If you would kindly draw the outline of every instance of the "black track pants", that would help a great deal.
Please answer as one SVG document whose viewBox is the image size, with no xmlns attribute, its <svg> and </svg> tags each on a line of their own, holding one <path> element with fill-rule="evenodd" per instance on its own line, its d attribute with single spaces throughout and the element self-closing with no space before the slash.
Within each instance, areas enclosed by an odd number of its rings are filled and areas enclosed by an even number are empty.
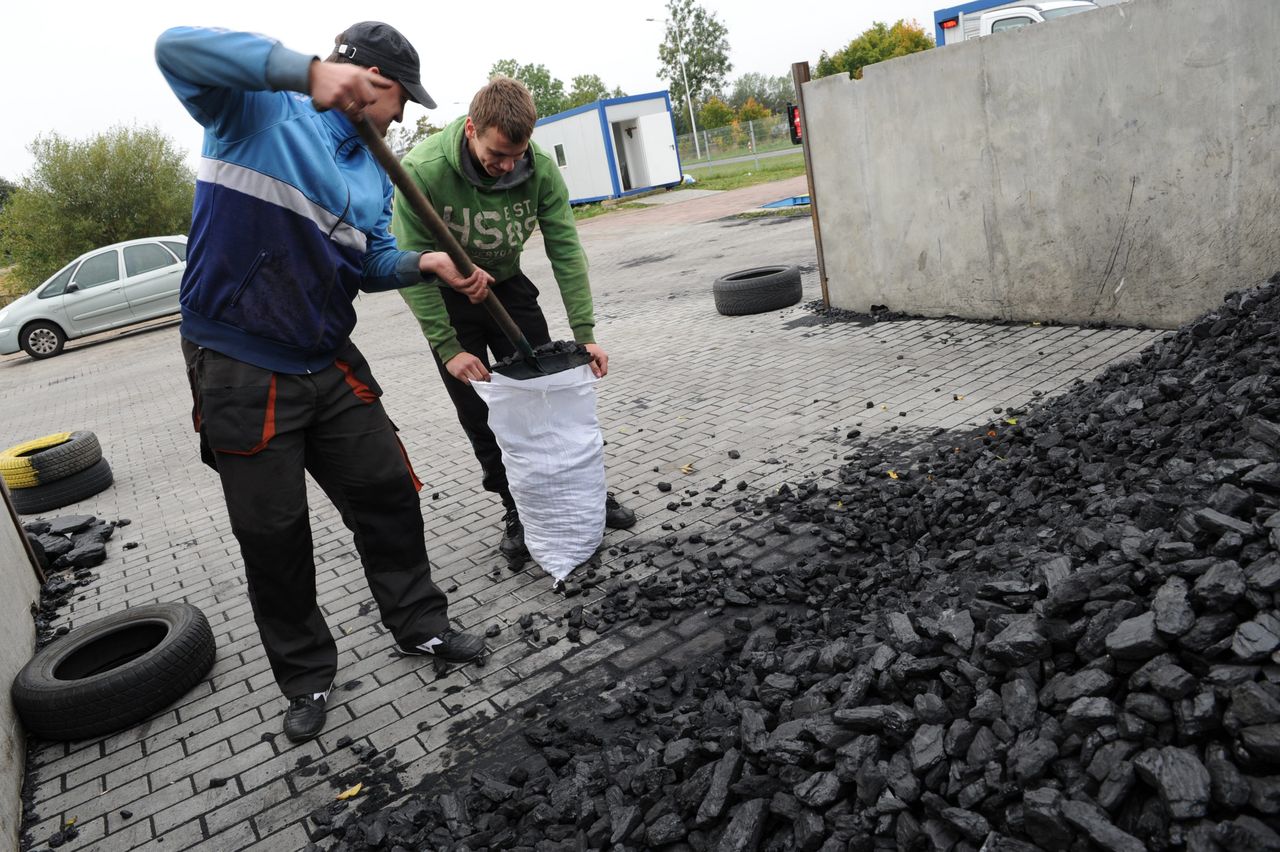
<svg viewBox="0 0 1280 852">
<path fill-rule="evenodd" d="M 512 505 L 500 449 L 488 424 L 488 407 L 469 385 L 453 377 L 433 351 L 436 363 L 465 432 L 483 471 L 483 488 L 500 495 L 509 509 Z M 440 288 L 448 314 L 462 348 L 480 359 L 491 368 L 490 352 L 494 362 L 515 353 L 515 348 L 482 304 L 473 304 L 464 296 L 449 288 Z M 522 272 L 496 284 L 493 291 L 534 348 L 550 342 L 547 322 L 537 302 L 539 290 Z"/>
<path fill-rule="evenodd" d="M 194 413 L 206 459 L 217 463 L 233 533 L 240 545 L 255 620 L 277 683 L 287 698 L 325 690 L 335 681 L 337 649 L 317 602 L 315 566 L 304 472 L 309 472 L 338 509 L 350 529 L 383 623 L 399 643 L 414 646 L 442 632 L 447 626 L 447 596 L 431 581 L 416 477 L 379 399 L 381 393 L 362 354 L 349 342 L 338 352 L 334 365 L 311 375 L 275 374 L 183 340 L 183 349 L 195 402 Z"/>
</svg>

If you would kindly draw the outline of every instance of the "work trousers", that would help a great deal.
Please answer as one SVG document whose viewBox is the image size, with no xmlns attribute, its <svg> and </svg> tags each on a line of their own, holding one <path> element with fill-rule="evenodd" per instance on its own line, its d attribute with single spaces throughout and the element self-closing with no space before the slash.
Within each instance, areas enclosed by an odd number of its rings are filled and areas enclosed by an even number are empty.
<svg viewBox="0 0 1280 852">
<path fill-rule="evenodd" d="M 333 365 L 308 375 L 277 374 L 182 340 L 194 400 L 193 419 L 201 437 L 202 455 L 220 475 L 231 528 L 240 546 L 251 604 L 264 648 L 280 689 L 289 698 L 328 690 L 337 674 L 337 648 L 317 602 L 315 562 L 304 472 L 309 472 L 338 510 L 351 532 L 383 624 L 399 644 L 413 647 L 448 628 L 446 595 L 431 581 L 418 491 L 421 487 L 379 398 L 381 393 L 362 354 L 349 341 L 337 351 Z"/>
<path fill-rule="evenodd" d="M 507 508 L 514 508 L 508 485 L 500 449 L 488 424 L 488 408 L 471 386 L 450 375 L 441 359 L 433 352 L 436 363 L 465 433 L 482 468 L 484 489 L 499 494 Z M 483 304 L 472 304 L 464 295 L 442 286 L 441 291 L 451 324 L 463 349 L 482 360 L 487 368 L 492 366 L 490 354 L 495 362 L 514 354 L 516 350 Z M 539 290 L 524 274 L 517 274 L 494 285 L 493 291 L 534 348 L 551 342 L 546 319 L 537 302 Z"/>
</svg>

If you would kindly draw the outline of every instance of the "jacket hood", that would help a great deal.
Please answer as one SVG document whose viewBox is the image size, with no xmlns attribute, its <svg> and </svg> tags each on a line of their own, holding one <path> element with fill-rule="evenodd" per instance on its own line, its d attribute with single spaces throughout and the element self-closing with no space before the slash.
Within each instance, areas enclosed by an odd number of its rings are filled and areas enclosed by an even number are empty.
<svg viewBox="0 0 1280 852">
<path fill-rule="evenodd" d="M 478 170 L 466 149 L 467 141 L 464 128 L 466 116 L 456 120 L 442 131 L 446 136 L 446 157 L 452 168 L 477 188 L 483 191 L 497 191 L 506 190 L 523 184 L 533 177 L 534 147 L 531 141 L 525 154 L 512 171 L 496 179 L 488 178 Z"/>
</svg>

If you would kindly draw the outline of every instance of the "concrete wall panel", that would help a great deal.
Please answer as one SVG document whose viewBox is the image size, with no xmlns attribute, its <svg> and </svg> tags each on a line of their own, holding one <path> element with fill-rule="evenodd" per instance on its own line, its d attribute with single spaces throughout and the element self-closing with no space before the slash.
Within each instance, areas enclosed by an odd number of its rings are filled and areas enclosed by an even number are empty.
<svg viewBox="0 0 1280 852">
<path fill-rule="evenodd" d="M 39 586 L 24 543 L 18 520 L 5 493 L 0 499 L 0 687 L 0 797 L 0 848 L 19 849 L 18 836 L 21 820 L 21 787 L 24 775 L 26 740 L 9 697 L 9 686 L 18 672 L 30 659 L 34 651 L 35 633 L 30 607 L 38 599 Z"/>
<path fill-rule="evenodd" d="M 1125 4 L 869 66 L 861 82 L 833 76 L 806 84 L 804 96 L 829 291 L 833 306 L 865 311 L 873 304 L 926 315 L 1175 326 L 1212 307 L 1229 290 L 1253 285 L 1280 268 L 1280 64 L 1274 60 L 1280 37 L 1280 3 L 1264 0 L 1205 3 L 1198 0 L 1135 0 Z"/>
</svg>

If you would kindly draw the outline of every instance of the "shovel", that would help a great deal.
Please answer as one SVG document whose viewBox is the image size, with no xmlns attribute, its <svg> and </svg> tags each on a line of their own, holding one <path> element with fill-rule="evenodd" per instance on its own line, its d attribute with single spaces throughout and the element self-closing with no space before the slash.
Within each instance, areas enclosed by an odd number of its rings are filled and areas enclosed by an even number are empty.
<svg viewBox="0 0 1280 852">
<path fill-rule="evenodd" d="M 471 276 L 474 267 L 465 251 L 383 140 L 363 116 L 354 122 L 361 137 L 420 219 L 463 276 Z M 581 350 L 562 353 L 537 354 L 490 287 L 483 303 L 487 310 L 516 349 L 520 359 L 507 365 L 495 367 L 494 371 L 513 379 L 521 380 L 550 375 L 590 363 L 591 355 Z"/>
</svg>

